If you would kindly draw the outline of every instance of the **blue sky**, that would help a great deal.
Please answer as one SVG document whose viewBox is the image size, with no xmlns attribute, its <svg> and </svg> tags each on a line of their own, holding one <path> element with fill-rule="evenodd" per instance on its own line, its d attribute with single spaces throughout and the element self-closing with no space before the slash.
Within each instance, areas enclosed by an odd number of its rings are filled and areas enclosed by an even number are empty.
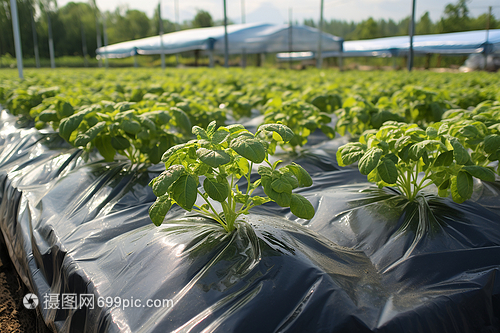
<svg viewBox="0 0 500 333">
<path fill-rule="evenodd" d="M 412 0 L 324 0 L 324 19 L 339 19 L 359 21 L 369 17 L 399 20 L 410 14 Z M 245 4 L 246 18 L 246 23 L 261 22 L 280 24 L 288 20 L 289 8 L 292 8 L 292 18 L 302 24 L 304 18 L 312 18 L 319 21 L 320 0 L 271 0 L 244 0 Z M 192 19 L 198 9 L 208 10 L 214 19 L 221 19 L 223 15 L 223 9 L 222 0 L 178 0 L 180 21 Z M 152 16 L 159 0 L 96 0 L 101 10 L 113 10 L 118 7 L 134 9 L 139 9 Z M 446 4 L 456 2 L 456 0 L 416 0 L 416 14 L 419 18 L 425 11 L 429 11 L 433 20 L 437 20 L 442 14 Z M 496 17 L 500 17 L 500 0 L 473 0 L 468 2 L 468 6 L 473 16 L 486 12 L 489 6 L 493 6 L 493 13 Z M 241 0 L 227 0 L 228 17 L 236 23 L 241 23 Z M 174 20 L 174 0 L 162 0 L 162 16 L 167 19 Z M 71 0 L 58 0 L 59 7 L 64 5 Z"/>
</svg>

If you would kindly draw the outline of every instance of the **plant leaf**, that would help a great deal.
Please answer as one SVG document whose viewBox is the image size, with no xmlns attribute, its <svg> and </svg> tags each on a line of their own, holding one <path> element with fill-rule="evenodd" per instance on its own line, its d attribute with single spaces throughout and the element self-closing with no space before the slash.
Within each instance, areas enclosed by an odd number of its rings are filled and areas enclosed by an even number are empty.
<svg viewBox="0 0 500 333">
<path fill-rule="evenodd" d="M 444 152 L 443 152 L 440 154 L 439 155 L 434 162 L 433 166 L 437 167 L 440 166 L 450 166 L 453 162 L 453 158 L 454 154 L 452 150 Z"/>
<path fill-rule="evenodd" d="M 377 167 L 377 171 L 381 179 L 385 182 L 389 184 L 394 184 L 397 182 L 398 176 L 398 170 L 393 160 L 386 158 L 385 157 Z"/>
<path fill-rule="evenodd" d="M 150 182 L 150 186 L 151 186 L 154 194 L 158 197 L 162 196 L 168 191 L 169 187 L 183 175 L 185 171 L 184 165 L 173 165 L 163 172 L 157 177 Z"/>
<path fill-rule="evenodd" d="M 190 212 L 193 206 L 196 201 L 197 195 L 197 183 L 195 178 L 191 175 L 183 175 L 172 185 L 171 194 L 172 197 L 179 206 Z"/>
<path fill-rule="evenodd" d="M 489 135 L 485 137 L 484 144 L 484 151 L 489 154 L 491 154 L 498 150 L 499 147 L 500 149 L 500 136 L 495 134 L 491 135 Z"/>
<path fill-rule="evenodd" d="M 293 162 L 292 163 L 292 164 L 287 166 L 290 171 L 294 174 L 298 181 L 300 187 L 308 187 L 312 185 L 313 181 L 311 177 L 307 171 L 301 166 Z"/>
<path fill-rule="evenodd" d="M 474 165 L 470 165 L 472 166 L 464 166 L 462 169 L 464 170 L 472 176 L 482 180 L 491 182 L 495 181 L 495 173 L 491 170 L 485 167 Z"/>
<path fill-rule="evenodd" d="M 101 135 L 103 136 L 98 136 L 95 140 L 95 145 L 99 152 L 104 158 L 107 162 L 110 162 L 114 160 L 114 157 L 116 153 L 116 151 L 112 145 L 111 140 L 112 142 L 112 138 L 108 135 Z"/>
<path fill-rule="evenodd" d="M 274 180 L 271 184 L 273 190 L 279 193 L 286 192 L 291 193 L 293 189 L 291 184 L 285 180 L 281 178 L 277 178 L 279 179 Z"/>
<path fill-rule="evenodd" d="M 453 147 L 454 157 L 457 164 L 464 165 L 469 161 L 470 157 L 468 152 L 459 141 L 459 140 L 453 137 L 449 139 L 449 141 L 452 147 Z"/>
<path fill-rule="evenodd" d="M 212 137 L 212 143 L 215 144 L 220 144 L 226 140 L 229 137 L 230 133 L 229 131 L 223 128 L 220 128 L 216 130 Z"/>
<path fill-rule="evenodd" d="M 151 207 L 149 209 L 149 215 L 152 221 L 156 226 L 160 226 L 165 218 L 166 214 L 167 214 L 171 207 L 172 203 L 168 195 L 163 195 L 165 196 L 158 197 Z"/>
<path fill-rule="evenodd" d="M 456 187 L 458 193 L 462 198 L 469 199 L 471 196 L 473 192 L 473 181 L 472 176 L 468 173 L 463 171 L 459 171 L 457 176 Z"/>
<path fill-rule="evenodd" d="M 228 197 L 229 193 L 229 184 L 228 184 L 226 179 L 225 178 L 223 182 L 218 182 L 213 179 L 207 177 L 203 182 L 203 186 L 206 192 L 209 196 L 211 198 L 219 202 L 222 202 Z"/>
<path fill-rule="evenodd" d="M 261 163 L 265 158 L 266 154 L 266 150 L 263 144 L 258 140 L 254 138 L 242 137 L 241 136 L 231 141 L 230 147 L 240 155 L 251 161 L 255 163 Z"/>
<path fill-rule="evenodd" d="M 215 168 L 221 165 L 226 164 L 230 162 L 230 157 L 225 151 L 221 150 L 212 150 L 204 148 L 199 148 L 196 152 L 196 154 L 201 161 L 206 164 Z"/>
<path fill-rule="evenodd" d="M 377 148 L 370 148 L 363 156 L 360 160 L 359 165 L 358 164 L 359 169 L 362 174 L 367 175 L 377 166 L 381 156 L 382 156 L 383 152 L 381 149 Z"/>
<path fill-rule="evenodd" d="M 314 217 L 315 213 L 314 207 L 312 205 L 306 198 L 298 194 L 293 193 L 291 196 L 290 207 L 291 212 L 296 216 L 300 218 L 307 219 L 311 219 Z"/>
<path fill-rule="evenodd" d="M 116 136 L 111 139 L 111 143 L 114 149 L 115 148 L 117 150 L 124 150 L 130 147 L 130 142 L 125 137 L 121 136 Z"/>
<path fill-rule="evenodd" d="M 262 130 L 271 131 L 278 133 L 281 137 L 284 142 L 288 142 L 293 138 L 294 134 L 292 130 L 288 127 L 282 124 L 264 124 L 260 126 L 259 125 L 258 131 Z"/>
</svg>

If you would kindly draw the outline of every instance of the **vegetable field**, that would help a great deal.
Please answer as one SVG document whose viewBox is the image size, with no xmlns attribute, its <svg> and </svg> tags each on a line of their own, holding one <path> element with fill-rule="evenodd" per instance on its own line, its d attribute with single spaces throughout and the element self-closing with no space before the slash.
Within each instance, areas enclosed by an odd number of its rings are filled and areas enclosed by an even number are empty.
<svg viewBox="0 0 500 333">
<path fill-rule="evenodd" d="M 428 332 L 468 332 L 500 327 L 500 249 L 500 74 L 479 73 L 291 71 L 267 69 L 195 69 L 59 70 L 51 71 L 27 71 L 25 81 L 17 80 L 15 71 L 0 70 L 0 105 L 8 111 L 2 113 L 0 132 L 0 178 L 4 187 L 0 210 L 4 217 L 0 222 L 7 243 L 26 244 L 9 254 L 18 261 L 18 271 L 41 297 L 51 292 L 91 293 L 120 297 L 141 297 L 139 291 L 174 300 L 173 309 L 119 309 L 113 304 L 70 312 L 41 308 L 40 314 L 54 331 L 69 332 L 74 318 L 101 318 L 84 331 L 123 331 L 115 322 L 123 317 L 131 331 L 249 331 L 374 331 L 403 332 L 416 325 Z M 42 272 L 44 284 L 32 277 L 36 268 Z M 8 209 L 9 205 L 20 206 L 18 213 Z M 247 322 L 259 315 L 266 320 Z M 33 255 L 29 265 L 20 264 Z M 54 268 L 48 263 L 62 260 Z"/>
</svg>

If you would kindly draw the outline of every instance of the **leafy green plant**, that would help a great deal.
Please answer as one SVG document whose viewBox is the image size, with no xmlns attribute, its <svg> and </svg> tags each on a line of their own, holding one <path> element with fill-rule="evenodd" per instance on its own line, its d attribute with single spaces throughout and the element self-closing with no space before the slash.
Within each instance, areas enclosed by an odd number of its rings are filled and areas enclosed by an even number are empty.
<svg viewBox="0 0 500 333">
<path fill-rule="evenodd" d="M 475 165 L 468 149 L 464 148 L 464 139 L 450 134 L 450 127 L 448 123 L 434 123 L 425 130 L 421 129 L 418 125 L 394 122 L 387 122 L 378 130 L 371 130 L 366 132 L 360 137 L 359 142 L 349 143 L 339 148 L 337 152 L 337 160 L 340 166 L 344 166 L 358 162 L 358 167 L 361 173 L 367 176 L 369 181 L 376 183 L 380 188 L 384 186 L 396 186 L 410 200 L 414 200 L 421 190 L 433 184 L 437 186 L 439 195 L 445 197 L 451 192 L 452 197 L 455 202 L 460 203 L 470 198 L 473 192 L 473 177 L 486 181 L 495 181 L 495 175 L 490 167 Z"/>
<path fill-rule="evenodd" d="M 307 141 L 308 136 L 318 128 L 326 135 L 330 138 L 334 138 L 335 132 L 329 125 L 331 121 L 331 116 L 325 112 L 321 112 L 318 108 L 313 105 L 297 99 L 293 99 L 289 101 L 284 102 L 279 98 L 275 98 L 267 102 L 265 109 L 265 117 L 264 122 L 267 123 L 281 122 L 290 128 L 295 134 L 291 140 L 284 145 L 290 147 L 294 150 L 298 147 L 303 146 Z"/>
<path fill-rule="evenodd" d="M 291 129 L 281 124 L 265 124 L 260 126 L 255 135 L 239 124 L 217 127 L 215 120 L 205 129 L 195 126 L 191 130 L 197 139 L 170 148 L 162 157 L 166 170 L 149 183 L 158 198 L 150 208 L 149 213 L 154 225 L 160 225 L 173 204 L 177 204 L 184 209 L 190 211 L 194 209 L 220 223 L 228 233 L 235 229 L 235 221 L 241 214 L 247 214 L 251 208 L 272 201 L 283 207 L 290 207 L 292 213 L 301 218 L 310 219 L 314 216 L 314 208 L 308 200 L 299 194 L 291 193 L 294 188 L 312 186 L 312 178 L 302 167 L 294 163 L 277 169 L 280 160 L 272 164 L 268 160 L 271 145 L 273 141 L 288 142 L 294 135 Z M 253 166 L 261 163 L 258 169 L 259 179 L 252 181 L 251 177 Z M 262 185 L 266 197 L 252 194 Z M 238 183 L 243 177 L 246 181 L 246 190 L 239 188 Z M 206 203 L 199 205 L 195 204 L 199 195 Z M 222 211 L 218 212 L 214 203 L 219 203 Z M 203 191 L 197 186 L 203 182 Z"/>
</svg>

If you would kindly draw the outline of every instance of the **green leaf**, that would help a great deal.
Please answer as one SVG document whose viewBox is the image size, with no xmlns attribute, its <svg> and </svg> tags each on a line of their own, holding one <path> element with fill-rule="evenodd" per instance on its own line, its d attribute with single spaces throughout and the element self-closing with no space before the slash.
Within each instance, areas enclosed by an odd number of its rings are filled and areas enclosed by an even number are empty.
<svg viewBox="0 0 500 333">
<path fill-rule="evenodd" d="M 124 150 L 130 147 L 130 142 L 125 137 L 121 136 L 116 136 L 111 139 L 111 143 L 113 148 L 117 150 Z"/>
<path fill-rule="evenodd" d="M 226 164 L 230 162 L 230 157 L 225 151 L 221 150 L 212 150 L 204 148 L 199 148 L 196 152 L 196 154 L 201 161 L 215 168 L 221 165 L 222 165 Z"/>
<path fill-rule="evenodd" d="M 438 145 L 441 146 L 442 144 L 440 141 L 436 140 L 425 140 L 412 145 L 409 149 L 409 156 L 412 160 L 416 161 L 420 159 L 424 154 L 427 150 L 428 146 Z M 444 145 L 443 148 L 445 148 Z"/>
<path fill-rule="evenodd" d="M 197 195 L 197 182 L 193 175 L 183 175 L 172 185 L 171 192 L 172 197 L 179 206 L 190 212 L 193 206 L 196 201 Z"/>
<path fill-rule="evenodd" d="M 58 113 L 60 118 L 65 118 L 70 116 L 74 113 L 74 109 L 70 103 L 66 102 L 64 102 Z"/>
<path fill-rule="evenodd" d="M 456 187 L 458 193 L 462 198 L 469 199 L 471 196 L 473 192 L 473 181 L 472 176 L 468 173 L 463 171 L 459 171 L 457 176 L 457 180 Z"/>
<path fill-rule="evenodd" d="M 451 179 L 451 185 L 450 187 L 453 201 L 457 203 L 463 203 L 468 198 L 464 198 L 459 194 L 457 184 L 457 177 L 455 176 L 454 175 Z"/>
<path fill-rule="evenodd" d="M 219 182 L 215 181 L 215 180 L 210 178 L 206 178 L 204 181 L 203 186 L 206 192 L 209 196 L 211 198 L 219 202 L 222 202 L 228 197 L 229 193 L 229 184 L 228 184 L 226 179 L 223 180 L 225 181 Z"/>
<path fill-rule="evenodd" d="M 134 120 L 124 119 L 123 119 L 120 126 L 125 132 L 133 135 L 137 134 L 141 131 L 141 127 L 140 123 Z"/>
<path fill-rule="evenodd" d="M 149 209 L 149 215 L 152 221 L 156 226 L 160 226 L 165 218 L 166 214 L 167 214 L 171 207 L 172 203 L 168 195 L 158 197 L 151 207 Z"/>
<path fill-rule="evenodd" d="M 394 184 L 397 182 L 398 176 L 398 170 L 394 161 L 388 158 L 384 158 L 381 162 L 377 167 L 377 171 L 381 179 L 385 182 L 389 184 Z"/>
<path fill-rule="evenodd" d="M 271 176 L 272 169 L 269 167 L 262 165 L 261 164 L 258 168 L 258 174 L 261 176 Z"/>
<path fill-rule="evenodd" d="M 288 169 L 294 174 L 298 181 L 300 187 L 308 187 L 312 185 L 313 181 L 311 177 L 307 171 L 301 166 L 293 162 L 292 163 L 292 164 L 287 166 Z"/>
<path fill-rule="evenodd" d="M 90 142 L 105 128 L 106 124 L 107 123 L 103 121 L 98 123 L 92 127 L 90 128 L 85 132 L 78 135 L 75 140 L 74 143 L 75 146 L 83 146 L 88 145 L 86 144 Z"/>
<path fill-rule="evenodd" d="M 426 132 L 427 136 L 432 139 L 434 139 L 438 137 L 438 130 L 432 127 L 427 127 Z"/>
<path fill-rule="evenodd" d="M 212 137 L 212 143 L 215 144 L 220 144 L 226 140 L 230 135 L 230 133 L 227 129 L 221 128 L 220 128 L 216 130 Z"/>
<path fill-rule="evenodd" d="M 245 158 L 255 163 L 261 163 L 265 159 L 266 153 L 266 149 L 262 143 L 258 139 L 245 137 L 240 136 L 231 142 L 230 147 L 240 155 Z"/>
<path fill-rule="evenodd" d="M 264 176 L 260 179 L 262 180 L 262 184 L 264 191 L 269 198 L 280 206 L 283 207 L 288 207 L 290 206 L 291 198 L 291 193 L 287 192 L 285 192 L 279 193 L 274 190 L 273 189 L 271 184 L 272 182 L 272 178 L 267 176 Z"/>
<path fill-rule="evenodd" d="M 491 154 L 498 150 L 500 147 L 500 136 L 495 134 L 491 135 L 489 135 L 485 137 L 484 144 L 484 151 L 489 154 Z"/>
<path fill-rule="evenodd" d="M 98 136 L 95 140 L 95 144 L 100 154 L 104 157 L 105 161 L 109 162 L 113 161 L 116 153 L 116 151 L 112 145 L 111 143 L 112 139 L 109 135 L 101 135 L 103 136 Z"/>
<path fill-rule="evenodd" d="M 159 197 L 165 194 L 168 190 L 170 186 L 182 176 L 185 172 L 184 166 L 180 165 L 173 165 L 163 172 L 157 177 L 150 182 L 150 186 L 151 186 L 154 194 Z"/>
<path fill-rule="evenodd" d="M 350 143 L 343 146 L 338 149 L 336 154 L 337 160 L 340 166 L 346 166 L 356 162 L 364 155 L 366 147 L 359 143 Z"/>
<path fill-rule="evenodd" d="M 454 156 L 455 160 L 457 164 L 464 165 L 469 161 L 470 157 L 468 152 L 459 141 L 459 140 L 453 137 L 452 136 L 449 140 L 450 143 L 453 148 Z"/>
<path fill-rule="evenodd" d="M 279 179 L 274 180 L 271 184 L 273 190 L 279 193 L 286 192 L 291 193 L 293 188 L 292 189 L 292 185 L 289 182 L 282 178 L 277 178 Z"/>
<path fill-rule="evenodd" d="M 39 116 L 38 117 L 39 121 L 45 122 L 58 121 L 59 119 L 56 111 L 52 110 L 46 110 L 42 112 L 41 112 Z"/>
<path fill-rule="evenodd" d="M 207 133 L 210 137 L 211 136 L 214 134 L 216 127 L 217 123 L 214 119 L 214 121 L 210 122 L 208 126 L 207 127 Z"/>
<path fill-rule="evenodd" d="M 472 176 L 482 180 L 491 182 L 495 181 L 495 173 L 491 170 L 485 167 L 474 165 L 470 165 L 472 166 L 464 166 L 462 169 L 464 170 Z"/>
<path fill-rule="evenodd" d="M 304 197 L 298 194 L 293 193 L 291 196 L 290 209 L 292 213 L 296 216 L 300 218 L 307 219 L 311 219 L 314 217 L 315 213 L 314 208 L 310 202 Z"/>
<path fill-rule="evenodd" d="M 454 154 L 452 150 L 451 151 L 447 151 L 440 154 L 439 154 L 434 163 L 433 166 L 437 167 L 440 166 L 450 166 L 453 162 L 453 158 Z"/>
<path fill-rule="evenodd" d="M 288 127 L 282 124 L 264 124 L 260 126 L 259 125 L 258 131 L 262 130 L 271 131 L 278 133 L 281 137 L 284 142 L 288 142 L 293 138 L 294 134 L 292 130 Z"/>
<path fill-rule="evenodd" d="M 377 167 L 379 161 L 383 153 L 382 149 L 376 148 L 370 148 L 363 156 L 360 160 L 359 165 L 358 164 L 359 169 L 362 174 L 367 175 L 376 167 Z"/>
<path fill-rule="evenodd" d="M 187 115 L 184 111 L 176 107 L 172 107 L 170 112 L 172 112 L 177 125 L 179 129 L 186 133 L 190 133 L 191 131 L 191 123 L 188 116 Z"/>
<path fill-rule="evenodd" d="M 87 110 L 83 110 L 69 117 L 64 119 L 60 122 L 59 129 L 59 133 L 62 138 L 69 142 L 70 137 L 73 131 L 77 129 L 85 116 L 89 111 Z"/>
<path fill-rule="evenodd" d="M 192 133 L 202 139 L 209 140 L 209 138 L 205 130 L 202 128 L 198 126 L 194 126 L 192 129 Z"/>
</svg>

